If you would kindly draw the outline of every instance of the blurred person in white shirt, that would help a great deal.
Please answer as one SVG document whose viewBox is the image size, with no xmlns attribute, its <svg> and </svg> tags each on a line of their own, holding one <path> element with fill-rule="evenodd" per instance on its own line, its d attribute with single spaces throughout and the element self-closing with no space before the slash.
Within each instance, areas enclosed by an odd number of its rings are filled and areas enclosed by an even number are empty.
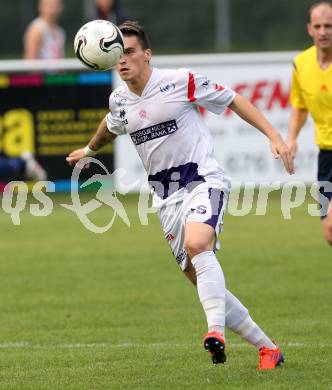
<svg viewBox="0 0 332 390">
<path fill-rule="evenodd" d="M 63 4 L 62 0 L 39 0 L 38 5 L 38 10 L 39 16 L 32 21 L 28 26 L 24 36 L 24 59 L 58 59 L 64 57 L 65 37 L 65 33 L 63 29 L 59 24 L 59 18 L 63 10 Z"/>
</svg>

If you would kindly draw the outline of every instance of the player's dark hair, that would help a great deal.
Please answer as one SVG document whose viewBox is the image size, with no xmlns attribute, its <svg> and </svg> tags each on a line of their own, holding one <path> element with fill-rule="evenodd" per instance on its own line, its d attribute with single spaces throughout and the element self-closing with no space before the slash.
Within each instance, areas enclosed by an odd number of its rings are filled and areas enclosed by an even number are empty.
<svg viewBox="0 0 332 390">
<path fill-rule="evenodd" d="M 151 48 L 150 42 L 148 37 L 142 26 L 140 25 L 138 21 L 128 20 L 118 26 L 120 30 L 124 36 L 136 36 L 141 45 L 141 47 L 145 50 Z"/>
<path fill-rule="evenodd" d="M 328 1 L 320 1 L 311 5 L 308 11 L 308 23 L 312 22 L 311 21 L 311 17 L 313 10 L 317 8 L 319 6 L 324 5 L 328 6 L 332 8 L 332 2 Z"/>
</svg>

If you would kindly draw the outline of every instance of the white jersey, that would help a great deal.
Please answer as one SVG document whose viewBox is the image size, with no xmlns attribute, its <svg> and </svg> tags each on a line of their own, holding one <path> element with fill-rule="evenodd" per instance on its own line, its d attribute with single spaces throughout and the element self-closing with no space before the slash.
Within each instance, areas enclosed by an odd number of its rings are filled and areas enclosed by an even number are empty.
<svg viewBox="0 0 332 390">
<path fill-rule="evenodd" d="M 153 206 L 158 207 L 178 201 L 184 193 L 190 192 L 196 185 L 205 182 L 211 186 L 220 188 L 228 192 L 230 185 L 229 181 L 221 167 L 213 155 L 213 141 L 209 130 L 202 119 L 197 106 L 201 106 L 216 114 L 222 113 L 235 97 L 235 92 L 228 88 L 213 83 L 206 77 L 202 76 L 187 69 L 169 70 L 162 70 L 154 68 L 150 78 L 143 91 L 141 96 L 132 93 L 126 85 L 116 89 L 110 96 L 110 111 L 106 118 L 109 131 L 117 135 L 129 134 L 134 144 L 147 172 L 149 183 L 154 190 Z"/>
</svg>

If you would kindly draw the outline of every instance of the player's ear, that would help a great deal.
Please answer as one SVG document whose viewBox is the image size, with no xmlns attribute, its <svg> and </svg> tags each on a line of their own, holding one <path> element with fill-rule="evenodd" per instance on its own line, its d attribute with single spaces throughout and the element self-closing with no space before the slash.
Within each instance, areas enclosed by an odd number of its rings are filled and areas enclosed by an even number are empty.
<svg viewBox="0 0 332 390">
<path fill-rule="evenodd" d="M 312 31 L 311 24 L 309 23 L 307 23 L 307 31 L 310 37 L 311 36 L 312 37 L 313 36 Z"/>
<path fill-rule="evenodd" d="M 148 62 L 149 63 L 151 59 L 152 55 L 152 52 L 150 48 L 149 48 L 145 50 L 144 58 L 145 62 Z"/>
</svg>

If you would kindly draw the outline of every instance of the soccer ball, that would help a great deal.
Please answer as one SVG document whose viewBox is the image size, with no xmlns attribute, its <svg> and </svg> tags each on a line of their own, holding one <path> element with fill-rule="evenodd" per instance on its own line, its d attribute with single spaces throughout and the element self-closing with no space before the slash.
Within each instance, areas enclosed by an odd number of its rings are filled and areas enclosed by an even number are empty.
<svg viewBox="0 0 332 390">
<path fill-rule="evenodd" d="M 74 49 L 77 57 L 84 65 L 95 70 L 108 70 L 117 64 L 124 50 L 123 37 L 121 32 L 117 26 L 110 22 L 105 20 L 94 20 L 83 25 L 76 34 L 74 41 Z"/>
</svg>

